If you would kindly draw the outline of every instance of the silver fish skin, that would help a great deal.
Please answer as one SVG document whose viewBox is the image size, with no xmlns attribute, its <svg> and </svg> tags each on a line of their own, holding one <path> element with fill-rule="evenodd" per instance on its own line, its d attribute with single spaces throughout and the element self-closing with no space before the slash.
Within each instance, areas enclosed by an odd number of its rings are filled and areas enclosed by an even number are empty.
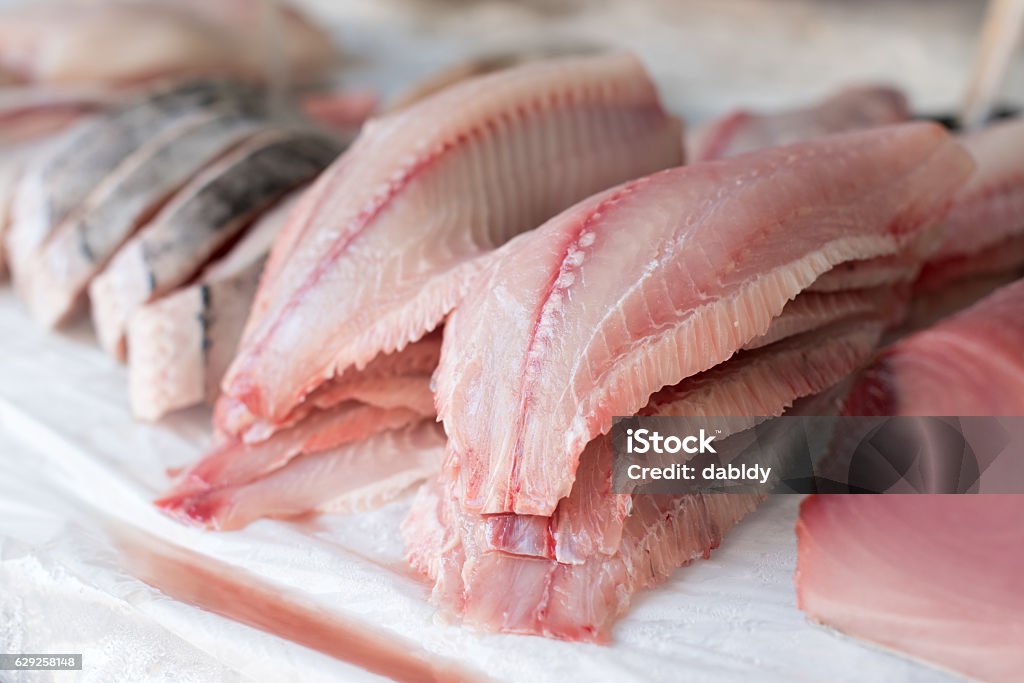
<svg viewBox="0 0 1024 683">
<path fill-rule="evenodd" d="M 125 358 L 124 334 L 131 317 L 141 306 L 170 292 L 192 279 L 211 259 L 249 226 L 253 219 L 291 190 L 317 176 L 341 151 L 340 141 L 316 131 L 293 128 L 281 128 L 258 133 L 195 178 L 147 225 L 125 244 L 89 288 L 94 323 L 101 346 L 120 360 Z"/>
<path fill-rule="evenodd" d="M 225 79 L 207 79 L 185 83 L 162 84 L 136 99 L 110 112 L 90 117 L 67 131 L 48 153 L 38 157 L 25 170 L 13 201 L 11 226 L 7 244 L 15 270 L 26 255 L 43 243 L 53 230 L 84 202 L 100 180 L 109 175 L 131 154 L 168 128 L 177 125 L 182 118 L 193 116 L 197 110 L 216 105 L 258 114 L 265 109 L 265 98 L 261 89 L 253 85 Z"/>
<path fill-rule="evenodd" d="M 268 125 L 265 121 L 248 116 L 212 110 L 197 110 L 195 114 L 168 128 L 128 157 L 96 187 L 80 208 L 53 230 L 46 242 L 28 260 L 30 267 L 19 269 L 18 290 L 33 317 L 48 328 L 58 326 L 76 309 L 93 277 L 102 269 L 121 245 L 179 189 L 206 166 Z"/>
<path fill-rule="evenodd" d="M 271 246 L 301 191 L 295 191 L 262 216 L 229 254 L 206 269 L 198 282 L 142 307 L 131 319 L 127 334 L 130 400 L 133 414 L 141 420 L 157 420 L 172 411 L 214 400 L 219 392 L 219 383 L 235 354 Z"/>
</svg>

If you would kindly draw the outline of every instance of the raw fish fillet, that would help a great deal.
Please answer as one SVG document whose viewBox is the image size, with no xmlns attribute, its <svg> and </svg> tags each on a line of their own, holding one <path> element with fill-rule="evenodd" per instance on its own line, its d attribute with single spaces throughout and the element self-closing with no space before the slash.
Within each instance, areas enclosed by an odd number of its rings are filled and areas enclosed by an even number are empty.
<svg viewBox="0 0 1024 683">
<path fill-rule="evenodd" d="M 430 421 L 421 421 L 417 424 L 402 429 L 382 432 L 367 439 L 331 450 L 301 456 L 269 474 L 252 482 L 209 491 L 195 496 L 181 507 L 164 507 L 165 511 L 184 522 L 218 530 L 239 529 L 260 518 L 296 518 L 316 512 L 348 513 L 362 511 L 390 501 L 413 486 L 436 473 L 444 451 L 444 436 L 439 426 Z"/>
<path fill-rule="evenodd" d="M 798 604 L 813 619 L 850 635 L 980 681 L 1001 682 L 1019 681 L 1024 667 L 1024 591 L 1019 590 L 1024 567 L 1024 496 L 1007 494 L 969 495 L 816 495 L 804 500 L 797 528 L 798 546 L 797 588 Z M 958 414 L 969 414 L 987 407 L 970 403 L 960 404 Z"/>
<path fill-rule="evenodd" d="M 913 282 L 921 270 L 925 256 L 917 249 L 912 248 L 894 255 L 879 257 L 871 259 L 852 261 L 838 265 L 823 275 L 807 289 L 812 292 L 831 293 L 855 289 L 879 288 Z"/>
<path fill-rule="evenodd" d="M 831 292 L 805 291 L 786 304 L 781 314 L 772 321 L 766 334 L 756 338 L 746 345 L 744 349 L 756 349 L 793 336 L 821 328 L 838 321 L 890 308 L 888 318 L 890 323 L 899 322 L 905 313 L 909 290 L 901 291 L 886 287 L 877 288 Z"/>
<path fill-rule="evenodd" d="M 750 351 L 741 352 L 724 363 L 656 393 L 639 414 L 645 416 L 735 417 L 724 436 L 751 428 L 764 418 L 782 415 L 798 399 L 823 393 L 867 363 L 888 321 L 890 311 L 884 302 L 876 302 L 876 308 L 841 322 Z M 596 553 L 615 554 L 621 537 L 623 523 L 632 507 L 630 495 L 611 493 L 612 448 L 610 435 L 603 435 L 590 442 L 581 456 L 577 477 L 569 496 L 561 501 L 552 517 L 509 514 L 483 516 L 484 546 L 517 555 L 543 557 L 577 565 Z"/>
<path fill-rule="evenodd" d="M 884 350 L 865 372 L 850 397 L 845 412 L 852 415 L 916 415 L 929 416 L 978 415 L 1024 415 L 1024 279 L 996 291 L 972 306 L 932 327 L 902 339 Z"/>
<path fill-rule="evenodd" d="M 257 89 L 236 82 L 221 80 L 204 80 L 183 84 L 165 85 L 104 115 L 91 117 L 71 129 L 45 154 L 33 160 L 23 173 L 12 207 L 12 222 L 7 240 L 11 268 L 16 274 L 20 264 L 28 265 L 32 254 L 62 222 L 70 217 L 104 178 L 108 177 L 130 156 L 151 141 L 165 135 L 167 130 L 194 116 L 198 109 L 215 105 L 247 106 L 263 98 Z"/>
<path fill-rule="evenodd" d="M 299 195 L 297 190 L 262 216 L 227 256 L 207 268 L 197 283 L 142 307 L 130 321 L 127 336 L 130 398 L 133 414 L 140 419 L 155 420 L 171 411 L 214 400 L 218 396 L 220 380 L 234 356 L 251 306 L 267 254 Z"/>
<path fill-rule="evenodd" d="M 146 222 L 171 195 L 204 167 L 266 125 L 254 118 L 236 113 L 223 114 L 214 110 L 196 110 L 194 115 L 167 129 L 124 159 L 112 173 L 98 182 L 85 201 L 64 221 L 53 229 L 38 251 L 20 271 L 22 275 L 17 282 L 19 292 L 34 318 L 46 326 L 54 326 L 65 320 L 82 298 L 91 280 L 138 227 Z"/>
<path fill-rule="evenodd" d="M 978 163 L 978 171 L 957 195 L 945 221 L 947 238 L 938 251 L 928 260 L 914 286 L 915 303 L 910 323 L 912 329 L 925 327 L 944 317 L 973 303 L 998 287 L 1024 275 L 1024 118 L 993 123 L 985 129 L 961 135 L 961 141 Z"/>
<path fill-rule="evenodd" d="M 962 135 L 959 139 L 976 161 L 977 171 L 957 195 L 946 219 L 947 239 L 935 255 L 933 262 L 981 252 L 1009 238 L 1024 235 L 1024 117 L 995 123 L 978 131 Z"/>
<path fill-rule="evenodd" d="M 612 416 L 636 414 L 656 391 L 716 365 L 766 331 L 788 302 L 836 264 L 897 253 L 920 238 L 947 209 L 949 198 L 973 169 L 969 156 L 938 125 L 919 123 L 842 135 L 662 172 L 594 196 L 502 249 L 446 324 L 443 351 L 436 379 L 438 415 L 443 419 L 459 481 L 459 496 L 468 511 L 487 513 L 511 512 L 551 516 L 558 501 L 570 492 L 579 454 L 591 439 L 610 428 Z"/>
<path fill-rule="evenodd" d="M 847 88 L 812 106 L 777 113 L 765 114 L 739 110 L 717 120 L 697 131 L 689 142 L 693 160 L 700 161 L 725 158 L 752 151 L 811 139 L 825 135 L 882 126 L 906 121 L 909 117 L 907 102 L 902 93 L 889 87 L 866 86 Z"/>
<path fill-rule="evenodd" d="M 269 207 L 289 191 L 317 176 L 341 152 L 338 141 L 314 131 L 284 128 L 265 130 L 251 137 L 196 177 L 146 225 L 121 248 L 102 272 L 90 284 L 89 293 L 97 335 L 103 348 L 120 359 L 125 355 L 124 334 L 131 317 L 141 306 L 171 291 L 196 275 L 206 263 L 245 229 L 259 213 Z"/>
<path fill-rule="evenodd" d="M 263 441 L 251 444 L 235 441 L 219 445 L 189 469 L 163 499 L 161 504 L 165 507 L 188 507 L 189 499 L 208 490 L 248 483 L 284 466 L 293 459 L 301 455 L 326 451 L 348 443 L 358 442 L 380 432 L 401 427 L 422 420 L 424 416 L 408 409 L 384 409 L 355 402 L 348 402 L 313 414 L 295 425 L 277 432 Z"/>
<path fill-rule="evenodd" d="M 12 219 L 12 205 L 22 172 L 34 156 L 45 154 L 48 146 L 53 144 L 60 132 L 77 121 L 85 114 L 76 108 L 58 112 L 55 116 L 34 116 L 32 125 L 26 127 L 19 122 L 13 122 L 0 116 L 0 279 L 7 275 L 6 234 Z"/>
<path fill-rule="evenodd" d="M 451 491 L 446 491 L 441 483 L 434 480 L 421 488 L 402 527 L 408 559 L 414 569 L 434 580 L 432 601 L 462 616 L 466 622 L 482 629 L 582 641 L 607 642 L 613 621 L 627 609 L 634 593 L 663 581 L 674 569 L 704 556 L 719 546 L 725 533 L 759 504 L 759 495 L 727 494 L 676 496 L 636 496 L 631 514 L 626 518 L 616 554 L 594 556 L 582 564 L 563 564 L 555 561 L 488 551 L 480 545 L 482 516 L 463 511 Z"/>
<path fill-rule="evenodd" d="M 81 0 L 65 0 L 30 4 L 0 13 L 0 70 L 19 83 L 92 84 L 121 87 L 161 77 L 218 73 L 260 77 L 266 74 L 268 62 L 275 59 L 294 80 L 308 81 L 320 77 L 336 56 L 329 36 L 292 8 L 278 2 L 272 6 L 281 8 L 275 15 L 265 14 L 271 7 L 257 0 L 178 0 L 174 2 L 109 0 L 100 2 Z"/>
<path fill-rule="evenodd" d="M 477 258 L 589 194 L 624 180 L 682 163 L 680 124 L 663 111 L 654 87 L 639 60 L 628 54 L 539 62 L 466 81 L 403 110 L 368 123 L 351 149 L 317 181 L 275 246 L 257 300 L 251 328 L 223 385 L 226 394 L 246 404 L 252 413 L 273 423 L 282 419 L 322 383 L 352 367 L 361 368 L 379 354 L 398 350 L 435 328 L 465 293 L 482 262 Z"/>
<path fill-rule="evenodd" d="M 441 332 L 437 330 L 397 352 L 379 355 L 362 370 L 351 369 L 318 388 L 284 420 L 276 423 L 267 422 L 253 416 L 243 404 L 223 395 L 217 402 L 214 418 L 218 433 L 223 436 L 239 438 L 248 443 L 262 441 L 280 429 L 293 425 L 314 410 L 328 408 L 342 401 L 353 400 L 384 408 L 409 408 L 423 415 L 435 415 L 429 382 L 440 358 Z"/>
</svg>

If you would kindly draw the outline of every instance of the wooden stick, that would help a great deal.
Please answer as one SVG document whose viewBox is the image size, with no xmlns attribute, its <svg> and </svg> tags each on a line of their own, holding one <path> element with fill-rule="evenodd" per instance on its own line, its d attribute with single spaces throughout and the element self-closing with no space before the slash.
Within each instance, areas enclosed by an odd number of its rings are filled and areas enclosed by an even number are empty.
<svg viewBox="0 0 1024 683">
<path fill-rule="evenodd" d="M 981 34 L 979 49 L 974 62 L 960 118 L 961 128 L 972 129 L 982 126 L 988 118 L 998 96 L 1024 26 L 1024 0 L 990 0 Z"/>
</svg>

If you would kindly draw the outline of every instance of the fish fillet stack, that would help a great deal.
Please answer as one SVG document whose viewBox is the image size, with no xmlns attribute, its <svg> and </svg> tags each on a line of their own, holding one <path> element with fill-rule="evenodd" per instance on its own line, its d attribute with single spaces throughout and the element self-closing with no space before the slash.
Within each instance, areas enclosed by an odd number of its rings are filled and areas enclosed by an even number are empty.
<svg viewBox="0 0 1024 683">
<path fill-rule="evenodd" d="M 466 293 L 494 249 L 591 194 L 634 177 L 682 163 L 681 124 L 665 113 L 649 77 L 635 56 L 618 54 L 540 62 L 462 82 L 370 123 L 349 151 L 324 173 L 298 203 L 270 255 L 238 355 L 227 374 L 215 416 L 222 443 L 184 477 L 160 504 L 175 516 L 216 528 L 234 528 L 261 516 L 290 516 L 299 512 L 346 507 L 381 500 L 436 471 L 443 451 L 444 438 L 436 426 L 428 378 L 438 362 L 441 323 Z M 338 479 L 380 475 L 358 488 L 322 486 L 325 467 Z M 409 446 L 409 435 L 416 436 L 426 453 Z"/>
<path fill-rule="evenodd" d="M 960 140 L 976 160 L 979 170 L 958 194 L 945 222 L 945 241 L 928 261 L 915 285 L 915 302 L 912 325 L 923 327 L 947 314 L 968 306 L 996 288 L 1024 276 L 1024 119 L 1018 118 L 992 124 L 977 131 L 961 135 Z"/>
<path fill-rule="evenodd" d="M 210 75 L 266 79 L 268 64 L 273 64 L 281 86 L 321 81 L 336 59 L 329 35 L 291 7 L 275 2 L 274 9 L 258 0 L 242 0 L 161 2 L 157 0 L 55 0 L 43 3 L 24 3 L 0 13 L 0 276 L 5 263 L 2 244 L 13 188 L 24 164 L 59 131 L 92 112 L 110 107 L 163 80 L 185 80 Z"/>
<path fill-rule="evenodd" d="M 724 533 L 759 503 L 756 495 L 621 496 L 610 492 L 608 431 L 615 414 L 779 416 L 796 402 L 830 389 L 868 360 L 883 330 L 903 314 L 897 291 L 805 292 L 840 264 L 899 255 L 935 228 L 953 194 L 972 170 L 971 158 L 943 131 L 932 124 L 910 124 L 818 140 L 662 172 L 594 196 L 503 248 L 448 322 L 436 382 L 438 411 L 449 439 L 441 479 L 421 492 L 404 527 L 411 564 L 434 580 L 434 600 L 483 628 L 580 640 L 604 640 L 634 593 L 663 579 L 673 568 L 705 555 L 720 543 Z"/>
<path fill-rule="evenodd" d="M 403 526 L 410 563 L 434 582 L 434 601 L 483 628 L 601 642 L 636 592 L 719 545 L 725 532 L 759 504 L 759 495 L 630 496 L 612 493 L 610 426 L 614 415 L 752 416 L 735 422 L 737 431 L 771 416 L 835 411 L 842 381 L 868 360 L 885 330 L 903 319 L 912 282 L 952 198 L 974 168 L 970 157 L 945 131 L 929 123 L 875 128 L 682 167 L 681 128 L 662 108 L 654 86 L 634 56 L 615 54 L 534 63 L 459 83 L 368 124 L 361 136 L 300 198 L 272 248 L 238 352 L 223 382 L 215 414 L 219 443 L 157 503 L 182 521 L 218 529 L 236 529 L 262 517 L 294 517 L 316 511 L 357 509 L 385 500 L 427 477 Z M 900 101 L 887 92 L 874 117 L 851 116 L 846 130 L 877 126 L 903 116 Z M 853 107 L 878 98 L 876 90 L 843 100 Z M 836 108 L 830 101 L 819 114 L 831 122 Z"/>
<path fill-rule="evenodd" d="M 278 120 L 270 116 L 264 87 L 224 78 L 158 85 L 142 95 L 108 111 L 85 118 L 28 158 L 21 170 L 12 197 L 5 241 L 14 285 L 34 319 L 50 328 L 65 324 L 89 299 L 101 346 L 122 360 L 131 346 L 132 400 L 136 415 L 150 419 L 209 398 L 234 353 L 266 254 L 282 222 L 279 214 L 262 216 L 319 174 L 342 151 L 343 143 L 303 119 Z M 169 303 L 163 300 L 185 286 L 193 291 Z M 144 320 L 132 326 L 139 312 Z"/>
</svg>

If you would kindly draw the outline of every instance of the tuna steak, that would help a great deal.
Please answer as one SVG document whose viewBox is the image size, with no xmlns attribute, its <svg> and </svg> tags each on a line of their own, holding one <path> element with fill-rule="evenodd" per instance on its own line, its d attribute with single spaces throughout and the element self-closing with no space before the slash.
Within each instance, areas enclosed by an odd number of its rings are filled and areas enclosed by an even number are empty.
<svg viewBox="0 0 1024 683">
<path fill-rule="evenodd" d="M 1019 590 L 1020 577 L 1024 575 L 1024 527 L 1018 522 L 1024 514 L 1024 495 L 890 495 L 815 495 L 803 501 L 797 529 L 798 545 L 797 587 L 798 605 L 814 620 L 826 624 L 846 634 L 931 663 L 974 680 L 996 683 L 1018 681 L 1024 666 L 1021 619 L 1024 608 L 1024 592 Z"/>
<path fill-rule="evenodd" d="M 270 422 L 281 420 L 307 395 L 324 382 L 354 366 L 360 369 L 380 353 L 397 351 L 435 327 L 462 297 L 482 262 L 477 258 L 591 193 L 633 177 L 681 163 L 680 125 L 663 111 L 653 84 L 635 56 L 617 54 L 537 63 L 466 81 L 398 112 L 369 123 L 351 149 L 315 183 L 272 253 L 267 281 L 259 290 L 252 327 L 225 381 L 224 391 Z"/>
<path fill-rule="evenodd" d="M 935 326 L 906 337 L 884 350 L 865 372 L 847 404 L 846 413 L 853 415 L 914 415 L 935 416 L 958 415 L 1024 415 L 1024 308 L 1024 280 L 998 290 L 969 308 Z"/>
<path fill-rule="evenodd" d="M 510 512 L 548 516 L 570 491 L 579 454 L 591 439 L 610 428 L 612 416 L 636 414 L 656 391 L 716 365 L 766 331 L 788 301 L 838 263 L 898 253 L 930 229 L 973 168 L 969 157 L 940 126 L 920 123 L 837 136 L 662 172 L 594 196 L 503 248 L 447 323 L 437 382 L 437 404 L 459 474 L 459 495 L 467 510 L 486 513 Z"/>
</svg>

